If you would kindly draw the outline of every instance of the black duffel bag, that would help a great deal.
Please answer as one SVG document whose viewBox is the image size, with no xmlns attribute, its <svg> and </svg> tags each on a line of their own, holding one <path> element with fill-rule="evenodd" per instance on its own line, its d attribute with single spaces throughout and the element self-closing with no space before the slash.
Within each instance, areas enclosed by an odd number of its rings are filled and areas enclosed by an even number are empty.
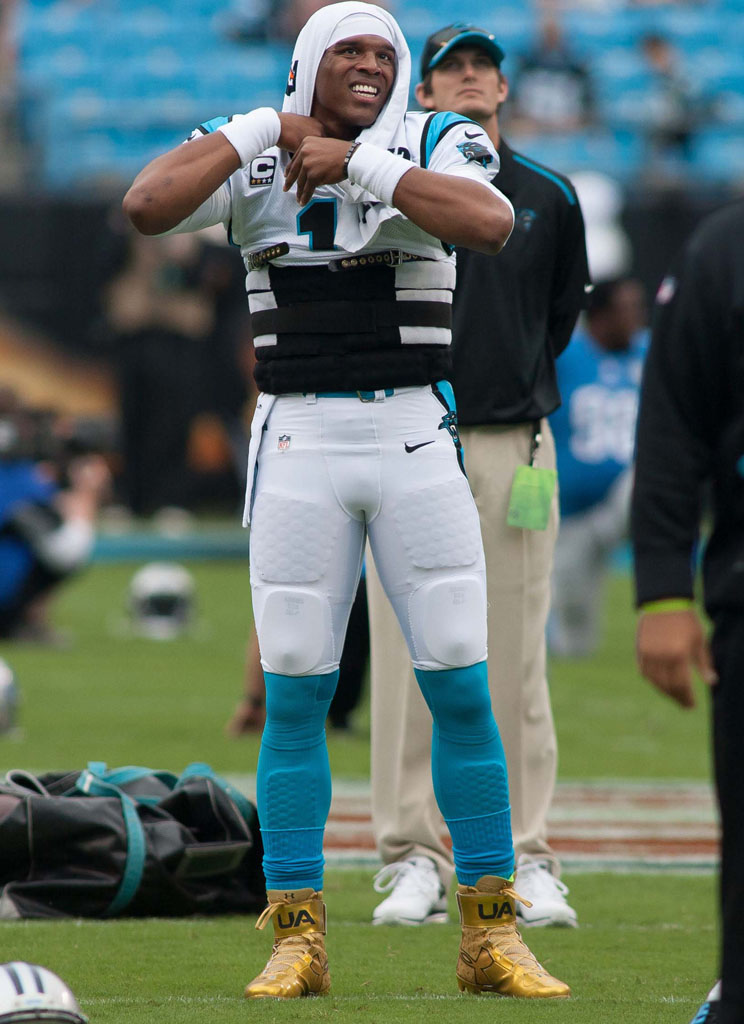
<svg viewBox="0 0 744 1024">
<path fill-rule="evenodd" d="M 86 770 L 35 776 L 22 770 L 11 770 L 0 784 L 0 918 L 155 916 L 260 912 L 266 901 L 261 838 L 254 804 L 204 764 L 190 764 L 181 775 L 135 766 L 108 770 L 103 762 L 90 762 Z"/>
</svg>

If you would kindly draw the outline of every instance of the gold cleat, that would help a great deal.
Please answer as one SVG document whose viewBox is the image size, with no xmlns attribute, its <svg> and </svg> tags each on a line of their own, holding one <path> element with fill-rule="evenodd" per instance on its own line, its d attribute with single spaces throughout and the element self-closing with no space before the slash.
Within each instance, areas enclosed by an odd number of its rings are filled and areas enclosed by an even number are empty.
<svg viewBox="0 0 744 1024">
<path fill-rule="evenodd" d="M 456 974 L 459 990 L 479 994 L 490 994 L 526 998 L 561 998 L 570 996 L 570 987 L 549 974 L 540 964 L 525 944 L 516 926 L 516 901 L 531 905 L 517 894 L 506 879 L 495 876 L 484 876 L 473 886 L 458 886 L 457 896 L 462 928 L 462 937 Z"/>
<path fill-rule="evenodd" d="M 330 988 L 330 977 L 324 937 L 326 932 L 326 909 L 320 892 L 307 888 L 291 892 L 268 890 L 268 905 L 257 921 L 256 928 L 262 930 L 269 919 L 273 919 L 275 938 L 271 957 L 262 972 L 245 987 L 245 998 L 267 998 L 288 999 L 326 994 Z"/>
</svg>

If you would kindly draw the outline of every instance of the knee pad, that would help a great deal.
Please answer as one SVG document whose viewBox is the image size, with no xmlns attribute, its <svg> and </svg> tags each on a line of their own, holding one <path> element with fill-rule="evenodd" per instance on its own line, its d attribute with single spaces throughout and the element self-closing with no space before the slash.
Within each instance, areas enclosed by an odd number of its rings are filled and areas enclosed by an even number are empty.
<svg viewBox="0 0 744 1024">
<path fill-rule="evenodd" d="M 409 612 L 417 656 L 415 662 L 425 668 L 441 669 L 463 667 L 485 660 L 487 652 L 486 605 L 485 583 L 482 577 L 475 575 L 451 577 L 424 584 L 410 597 Z"/>
<path fill-rule="evenodd" d="M 260 617 L 256 622 L 263 668 L 278 675 L 293 676 L 310 674 L 321 664 L 331 631 L 330 609 L 327 600 L 319 594 L 312 591 L 293 588 L 272 588 L 263 599 Z"/>
<path fill-rule="evenodd" d="M 430 672 L 417 669 L 415 674 L 423 695 L 439 730 L 450 738 L 457 738 L 465 742 L 482 742 L 484 738 L 498 733 L 492 710 L 486 663 L 481 662 L 474 665 L 457 669 Z"/>
</svg>

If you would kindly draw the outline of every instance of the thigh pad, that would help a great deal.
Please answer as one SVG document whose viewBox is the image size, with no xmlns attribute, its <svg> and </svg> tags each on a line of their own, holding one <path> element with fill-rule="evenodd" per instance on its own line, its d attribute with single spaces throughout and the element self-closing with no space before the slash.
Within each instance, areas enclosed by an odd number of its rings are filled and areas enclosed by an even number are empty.
<svg viewBox="0 0 744 1024">
<path fill-rule="evenodd" d="M 253 570 L 262 581 L 273 583 L 310 583 L 319 580 L 324 574 L 331 560 L 339 529 L 339 518 L 320 505 L 264 490 L 257 495 L 252 515 L 250 553 Z"/>
<path fill-rule="evenodd" d="M 407 552 L 414 566 L 424 569 L 453 568 L 473 565 L 481 555 L 482 549 L 478 514 L 465 477 L 457 480 L 411 491 L 401 495 L 393 510 L 393 518 Z"/>
</svg>

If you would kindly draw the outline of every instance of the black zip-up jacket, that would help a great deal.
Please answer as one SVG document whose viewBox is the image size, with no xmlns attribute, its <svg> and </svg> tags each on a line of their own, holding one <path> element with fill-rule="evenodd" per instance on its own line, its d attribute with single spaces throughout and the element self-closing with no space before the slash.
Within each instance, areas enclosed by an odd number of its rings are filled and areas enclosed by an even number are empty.
<svg viewBox="0 0 744 1024">
<path fill-rule="evenodd" d="M 637 604 L 672 597 L 693 596 L 694 557 L 707 483 L 712 484 L 712 532 L 705 551 L 703 567 L 705 602 L 708 613 L 744 608 L 744 202 L 739 201 L 706 219 L 693 235 L 683 255 L 679 272 L 662 283 L 657 299 L 651 343 L 645 367 L 637 432 L 636 478 L 632 510 L 632 537 L 635 559 Z"/>
<path fill-rule="evenodd" d="M 515 227 L 503 250 L 495 256 L 457 248 L 457 283 L 453 302 L 452 379 L 457 401 L 459 422 L 464 425 L 509 424 L 535 420 L 555 410 L 561 402 L 555 374 L 555 358 L 566 347 L 585 299 L 586 287 L 589 283 L 583 219 L 579 202 L 571 182 L 565 177 L 512 150 L 502 139 L 498 150 L 502 168 L 493 182 L 511 201 L 515 209 Z"/>
</svg>

